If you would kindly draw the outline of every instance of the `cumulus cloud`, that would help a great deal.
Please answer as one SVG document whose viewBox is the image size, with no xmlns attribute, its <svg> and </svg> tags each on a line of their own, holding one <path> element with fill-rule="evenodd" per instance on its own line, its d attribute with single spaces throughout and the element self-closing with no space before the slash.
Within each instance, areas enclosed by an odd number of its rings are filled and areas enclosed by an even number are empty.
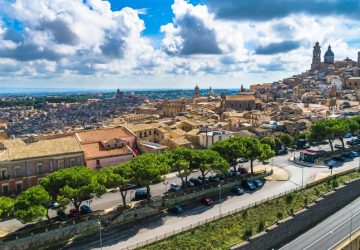
<svg viewBox="0 0 360 250">
<path fill-rule="evenodd" d="M 164 34 L 164 38 L 162 42 L 163 48 L 168 54 L 175 55 L 213 54 L 221 54 L 222 52 L 219 46 L 215 29 L 213 22 L 213 15 L 209 13 L 207 7 L 204 5 L 193 5 L 188 3 L 184 0 L 176 0 L 172 6 L 172 9 L 174 13 L 174 23 L 170 23 L 161 27 L 161 30 Z"/>
<path fill-rule="evenodd" d="M 288 52 L 299 48 L 301 43 L 298 41 L 282 41 L 284 42 L 275 43 L 271 43 L 264 46 L 261 46 L 257 48 L 255 52 L 256 54 L 265 55 L 271 55 L 275 54 Z"/>
<path fill-rule="evenodd" d="M 251 0 L 228 0 L 224 1 L 212 0 L 208 0 L 210 7 L 215 11 L 218 18 L 241 20 L 255 20 L 260 21 L 269 20 L 275 18 L 282 18 L 292 14 L 304 14 L 324 16 L 335 15 L 340 15 L 359 19 L 360 7 L 360 2 L 357 0 L 304 0 L 300 1 L 296 0 L 259 0 L 255 1 Z"/>
</svg>

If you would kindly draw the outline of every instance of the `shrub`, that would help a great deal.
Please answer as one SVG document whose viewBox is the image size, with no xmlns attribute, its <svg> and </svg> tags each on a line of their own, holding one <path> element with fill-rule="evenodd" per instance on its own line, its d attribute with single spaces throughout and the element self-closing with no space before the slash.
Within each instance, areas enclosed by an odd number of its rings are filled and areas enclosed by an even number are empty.
<svg viewBox="0 0 360 250">
<path fill-rule="evenodd" d="M 277 217 L 279 220 L 283 219 L 283 212 L 279 211 L 277 213 Z"/>
<path fill-rule="evenodd" d="M 262 219 L 261 219 L 258 226 L 258 231 L 260 232 L 264 230 L 265 226 L 265 221 Z"/>
<path fill-rule="evenodd" d="M 253 235 L 253 230 L 252 226 L 250 226 L 245 230 L 244 234 L 244 238 L 247 238 Z"/>
<path fill-rule="evenodd" d="M 245 220 L 246 219 L 248 215 L 248 210 L 247 209 L 243 211 L 242 216 Z"/>
<path fill-rule="evenodd" d="M 335 188 L 339 186 L 339 183 L 335 178 L 332 182 L 332 187 Z"/>
<path fill-rule="evenodd" d="M 292 194 L 288 194 L 286 197 L 286 202 L 287 204 L 291 204 L 292 203 L 294 199 L 294 195 Z"/>
<path fill-rule="evenodd" d="M 308 196 L 305 196 L 304 199 L 304 204 L 307 205 L 308 203 Z"/>
<path fill-rule="evenodd" d="M 320 196 L 321 193 L 320 190 L 319 190 L 316 188 L 315 187 L 315 192 L 317 196 Z"/>
</svg>

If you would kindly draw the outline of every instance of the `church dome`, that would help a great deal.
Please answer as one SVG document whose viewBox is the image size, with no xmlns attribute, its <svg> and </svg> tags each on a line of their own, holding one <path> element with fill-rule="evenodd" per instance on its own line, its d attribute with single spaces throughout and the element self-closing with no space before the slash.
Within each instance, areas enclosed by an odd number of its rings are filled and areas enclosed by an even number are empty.
<svg viewBox="0 0 360 250">
<path fill-rule="evenodd" d="M 331 51 L 331 47 L 329 44 L 328 49 L 325 54 L 325 56 L 334 57 L 334 54 L 332 50 Z"/>
</svg>

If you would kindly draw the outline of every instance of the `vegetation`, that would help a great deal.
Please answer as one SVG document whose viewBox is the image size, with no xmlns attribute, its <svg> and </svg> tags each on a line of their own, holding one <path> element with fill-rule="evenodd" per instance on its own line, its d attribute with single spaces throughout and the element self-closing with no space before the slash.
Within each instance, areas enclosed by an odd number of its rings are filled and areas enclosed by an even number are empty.
<svg viewBox="0 0 360 250">
<path fill-rule="evenodd" d="M 38 221 L 42 219 L 47 213 L 47 209 L 46 205 L 51 199 L 49 195 L 46 191 L 42 186 L 39 185 L 28 189 L 20 194 L 17 198 L 14 204 L 14 213 L 17 218 L 23 223 Z"/>
<path fill-rule="evenodd" d="M 175 235 L 162 241 L 143 247 L 142 249 L 154 250 L 167 249 L 177 249 L 179 245 L 184 249 L 227 249 L 231 245 L 239 243 L 248 237 L 263 230 L 277 221 L 287 217 L 293 212 L 302 209 L 308 202 L 312 202 L 324 194 L 332 190 L 333 186 L 332 181 L 321 183 L 315 186 L 301 191 L 292 192 L 292 198 L 287 198 L 290 196 L 283 196 L 271 201 L 266 202 L 238 213 L 200 226 L 180 234 Z M 338 185 L 342 184 L 348 181 L 360 177 L 360 172 L 355 172 L 342 176 L 336 178 Z"/>
<path fill-rule="evenodd" d="M 2 196 L 0 196 L 0 218 L 4 216 L 9 216 L 13 213 L 14 201 L 13 199 L 8 197 Z"/>
<path fill-rule="evenodd" d="M 191 174 L 192 161 L 194 153 L 193 154 L 194 150 L 187 148 L 181 147 L 165 153 L 165 158 L 166 158 L 170 168 L 177 171 L 184 187 L 184 183 L 187 181 L 187 177 Z"/>
<path fill-rule="evenodd" d="M 204 179 L 209 172 L 213 170 L 216 170 L 225 173 L 229 170 L 230 166 L 228 162 L 223 158 L 220 155 L 220 154 L 215 151 L 209 150 L 198 150 L 193 152 L 193 156 L 192 160 L 195 168 L 199 168 L 200 171 L 203 178 Z"/>
</svg>

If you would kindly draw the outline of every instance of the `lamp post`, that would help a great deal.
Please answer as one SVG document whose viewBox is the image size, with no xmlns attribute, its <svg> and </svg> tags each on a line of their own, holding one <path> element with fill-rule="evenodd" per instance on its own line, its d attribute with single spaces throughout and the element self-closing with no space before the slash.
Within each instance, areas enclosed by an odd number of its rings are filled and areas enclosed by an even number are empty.
<svg viewBox="0 0 360 250">
<path fill-rule="evenodd" d="M 220 188 L 219 191 L 219 215 L 220 217 L 222 213 L 221 209 L 222 195 L 222 183 L 221 183 L 217 186 Z"/>
<path fill-rule="evenodd" d="M 102 250 L 103 249 L 102 244 L 102 228 L 101 223 L 99 220 L 98 223 L 100 227 L 99 226 L 100 240 L 100 249 Z"/>
<path fill-rule="evenodd" d="M 303 190 L 304 187 L 304 166 L 302 166 L 302 185 L 301 186 Z"/>
</svg>

